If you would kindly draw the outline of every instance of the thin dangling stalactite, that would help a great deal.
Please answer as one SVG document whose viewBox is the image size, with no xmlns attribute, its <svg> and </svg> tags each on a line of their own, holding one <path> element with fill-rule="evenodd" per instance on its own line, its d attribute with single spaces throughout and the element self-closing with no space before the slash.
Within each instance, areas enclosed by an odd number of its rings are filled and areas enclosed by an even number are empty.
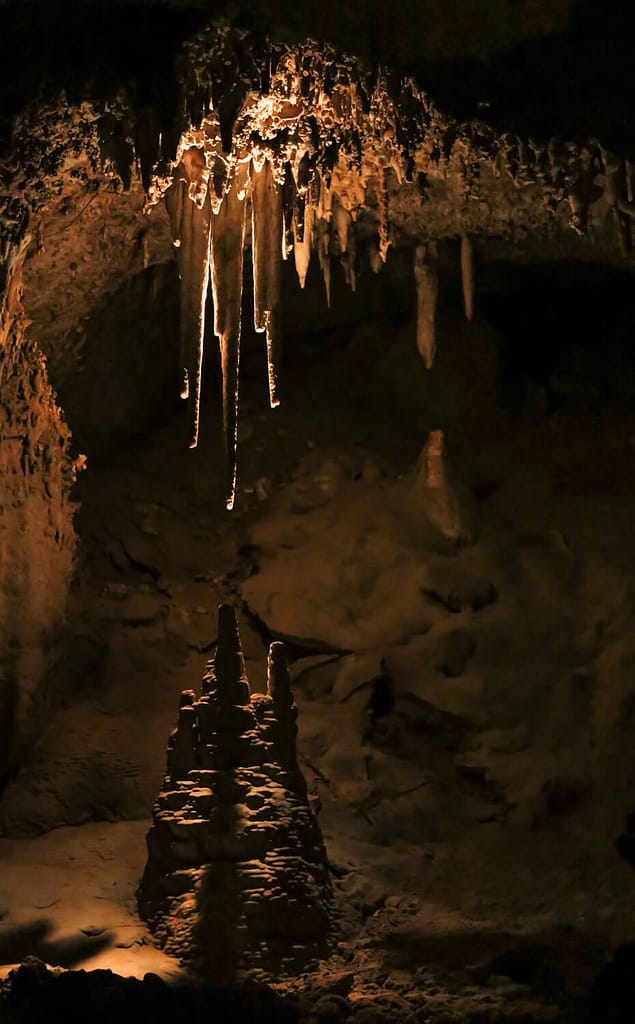
<svg viewBox="0 0 635 1024">
<path fill-rule="evenodd" d="M 210 253 L 211 211 L 209 190 L 205 189 L 201 207 L 187 195 L 183 195 L 179 236 L 178 263 L 181 282 L 180 363 L 182 375 L 181 397 L 190 401 L 190 447 L 196 447 L 198 441 L 201 381 L 205 319 L 205 307 L 209 277 Z M 200 188 L 205 161 L 202 151 L 193 147 L 185 154 L 181 165 L 185 181 Z"/>
<path fill-rule="evenodd" d="M 430 242 L 426 245 L 416 247 L 414 257 L 414 273 L 417 295 L 417 346 L 427 368 L 432 368 L 436 350 L 436 311 L 438 295 L 438 275 L 436 265 L 436 243 Z"/>
<path fill-rule="evenodd" d="M 474 313 L 474 273 L 473 250 L 471 239 L 464 233 L 461 238 L 461 266 L 463 295 L 465 316 L 468 321 L 472 321 Z"/>
<path fill-rule="evenodd" d="M 280 275 L 283 241 L 283 216 L 281 190 L 276 184 L 269 161 L 265 160 L 261 170 L 257 170 L 252 162 L 252 247 L 254 302 L 254 325 L 257 332 L 266 332 L 270 406 L 279 406 L 278 381 L 281 341 L 280 332 Z"/>
<path fill-rule="evenodd" d="M 234 506 L 237 471 L 237 453 L 239 374 L 245 218 L 245 187 L 248 170 L 246 164 L 239 164 L 230 188 L 223 199 L 218 212 L 212 219 L 211 242 L 211 275 L 214 306 L 214 330 L 219 340 L 222 375 L 224 445 L 225 451 L 225 493 L 226 507 L 231 510 Z"/>
</svg>

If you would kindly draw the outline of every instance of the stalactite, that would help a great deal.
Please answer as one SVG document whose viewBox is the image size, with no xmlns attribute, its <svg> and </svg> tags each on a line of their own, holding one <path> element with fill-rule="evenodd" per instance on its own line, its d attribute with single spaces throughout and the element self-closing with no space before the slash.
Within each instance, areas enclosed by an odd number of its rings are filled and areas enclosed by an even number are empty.
<svg viewBox="0 0 635 1024">
<path fill-rule="evenodd" d="M 290 163 L 287 162 L 285 169 L 285 178 L 282 187 L 283 231 L 282 251 L 283 259 L 287 260 L 294 246 L 294 213 L 297 190 Z"/>
<path fill-rule="evenodd" d="M 383 263 L 379 251 L 378 242 L 374 239 L 370 239 L 368 243 L 368 258 L 372 270 L 376 275 L 381 270 Z"/>
<path fill-rule="evenodd" d="M 330 309 L 331 291 L 331 269 L 330 258 L 332 211 L 332 194 L 326 180 L 326 176 L 321 174 L 319 180 L 319 193 L 317 201 L 315 242 L 324 283 L 327 305 Z"/>
<path fill-rule="evenodd" d="M 232 183 L 212 221 L 211 261 L 214 308 L 214 330 L 220 345 L 222 375 L 224 443 L 225 447 L 225 496 L 227 509 L 233 509 L 236 488 L 239 376 L 244 240 L 245 230 L 245 187 L 248 173 L 247 164 L 239 165 Z"/>
<path fill-rule="evenodd" d="M 425 246 L 419 246 L 415 249 L 414 262 L 414 272 L 417 294 L 417 346 L 427 368 L 432 368 L 436 350 L 436 313 L 438 294 L 438 276 L 436 264 L 436 243 L 430 242 Z"/>
<path fill-rule="evenodd" d="M 270 162 L 266 159 L 260 171 L 252 163 L 252 245 L 254 296 L 254 324 L 256 332 L 266 332 L 270 406 L 275 408 L 280 402 L 278 391 L 278 379 L 280 355 L 280 274 L 283 242 L 283 218 L 281 190 L 276 184 Z"/>
<path fill-rule="evenodd" d="M 333 204 L 333 224 L 340 255 L 340 259 L 344 272 L 346 282 L 353 292 L 356 287 L 356 241 L 351 214 L 342 204 L 339 197 L 335 197 Z"/>
<path fill-rule="evenodd" d="M 357 244 L 367 245 L 371 267 L 376 273 L 385 262 L 390 244 L 414 240 L 418 347 L 427 368 L 433 365 L 436 346 L 435 326 L 438 285 L 435 242 L 417 243 L 425 238 L 455 238 L 462 231 L 460 253 L 465 315 L 470 321 L 474 314 L 474 275 L 472 242 L 461 222 L 465 202 L 470 199 L 469 233 L 513 234 L 513 223 L 507 220 L 509 180 L 496 184 L 496 179 L 511 179 L 527 195 L 526 216 L 538 223 L 544 211 L 556 212 L 564 201 L 571 206 L 570 226 L 579 233 L 585 230 L 586 210 L 596 197 L 598 170 L 605 170 L 604 192 L 624 246 L 635 211 L 632 169 L 593 142 L 586 147 L 553 139 L 543 148 L 509 134 L 500 135 L 479 120 L 463 124 L 442 114 L 412 79 L 401 83 L 401 93 L 391 75 L 366 73 L 354 60 L 307 40 L 292 48 L 283 43 L 260 53 L 226 25 L 213 24 L 187 45 L 183 80 L 186 112 L 196 112 L 196 124 L 184 127 L 177 153 L 178 164 L 169 201 L 175 244 L 181 245 L 184 322 L 182 330 L 185 391 L 198 392 L 204 294 L 206 194 L 214 215 L 222 201 L 226 212 L 237 199 L 223 199 L 236 166 L 252 158 L 251 187 L 255 329 L 267 334 L 270 405 L 279 404 L 281 262 L 292 250 L 300 287 L 304 287 L 312 252 L 316 248 L 328 305 L 331 297 L 331 255 L 339 257 L 348 284 L 356 287 Z M 227 502 L 231 507 L 235 484 L 236 403 L 239 322 L 216 324 L 223 354 L 226 447 L 228 455 Z M 489 205 L 480 193 L 490 179 L 506 201 Z M 154 191 L 159 197 L 170 184 L 167 175 Z M 196 397 L 193 433 L 195 437 L 198 402 Z M 604 168 L 596 166 L 602 152 Z"/>
<path fill-rule="evenodd" d="M 474 313 L 474 277 L 473 248 L 471 240 L 465 233 L 461 238 L 461 262 L 462 284 L 465 316 L 468 321 L 472 321 Z"/>
<path fill-rule="evenodd" d="M 190 401 L 190 447 L 196 447 L 198 440 L 201 378 L 205 321 L 205 305 L 209 278 L 210 256 L 211 210 L 209 191 L 204 186 L 203 175 L 205 161 L 201 151 L 194 147 L 185 153 L 181 165 L 181 174 L 186 184 L 189 180 L 188 193 L 181 200 L 177 194 L 175 201 L 175 216 L 181 207 L 180 223 L 176 240 L 180 241 L 178 252 L 178 262 L 181 281 L 180 360 L 182 376 L 181 397 Z M 191 199 L 192 194 L 202 199 L 202 204 Z"/>
<path fill-rule="evenodd" d="M 378 169 L 376 186 L 379 209 L 379 245 L 378 249 L 381 260 L 385 264 L 388 249 L 391 243 L 389 229 L 388 204 L 388 199 L 386 190 L 385 175 L 384 169 L 381 164 Z"/>
<path fill-rule="evenodd" d="M 301 288 L 304 288 L 311 257 L 313 241 L 314 208 L 310 203 L 306 203 L 304 207 L 304 218 L 302 224 L 302 232 L 300 238 L 300 228 L 297 222 L 297 218 L 294 218 L 294 258 L 296 271 Z"/>
<path fill-rule="evenodd" d="M 181 244 L 181 230 L 183 211 L 183 203 L 185 188 L 185 178 L 178 174 L 178 167 L 172 185 L 166 194 L 166 203 L 173 243 L 178 248 Z"/>
<path fill-rule="evenodd" d="M 317 222 L 316 236 L 316 244 L 320 266 L 324 282 L 327 305 L 330 309 L 331 291 L 330 241 L 330 233 L 328 221 L 321 219 Z"/>
</svg>

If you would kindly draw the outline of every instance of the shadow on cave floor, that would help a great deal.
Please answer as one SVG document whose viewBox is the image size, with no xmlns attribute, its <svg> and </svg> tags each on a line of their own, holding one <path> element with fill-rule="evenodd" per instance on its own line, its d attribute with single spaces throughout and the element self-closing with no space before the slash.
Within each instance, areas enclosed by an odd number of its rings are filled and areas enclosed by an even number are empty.
<svg viewBox="0 0 635 1024">
<path fill-rule="evenodd" d="M 199 984 L 168 985 L 156 975 L 148 973 L 143 980 L 121 977 L 108 970 L 87 972 L 79 971 L 56 974 L 47 971 L 42 962 L 33 957 L 15 973 L 10 984 L 0 995 L 0 1018 L 4 1024 L 33 1024 L 46 1018 L 65 1021 L 69 1024 L 84 1024 L 89 1020 L 97 1024 L 114 1024 L 132 1021 L 151 1021 L 157 1024 L 206 1024 L 210 1021 L 221 1021 L 225 1024 L 294 1024 L 299 1018 L 297 1008 L 265 987 L 251 986 L 233 987 L 229 986 L 215 987 Z"/>
</svg>

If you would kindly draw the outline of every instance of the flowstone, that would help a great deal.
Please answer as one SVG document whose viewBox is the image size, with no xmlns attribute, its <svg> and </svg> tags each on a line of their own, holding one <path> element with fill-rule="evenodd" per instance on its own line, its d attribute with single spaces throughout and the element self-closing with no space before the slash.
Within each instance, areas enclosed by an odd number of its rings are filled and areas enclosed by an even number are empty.
<svg viewBox="0 0 635 1024">
<path fill-rule="evenodd" d="M 166 776 L 153 813 L 153 823 L 147 835 L 148 859 L 138 892 L 138 909 L 162 947 L 205 977 L 224 982 L 253 973 L 295 974 L 327 951 L 332 892 L 325 849 L 317 821 L 309 805 L 305 781 L 298 767 L 296 749 L 297 718 L 282 644 L 272 643 L 268 656 L 268 694 L 250 694 L 234 609 L 228 605 L 219 606 L 217 650 L 204 675 L 201 694 L 183 691 L 177 727 L 169 738 Z"/>
</svg>

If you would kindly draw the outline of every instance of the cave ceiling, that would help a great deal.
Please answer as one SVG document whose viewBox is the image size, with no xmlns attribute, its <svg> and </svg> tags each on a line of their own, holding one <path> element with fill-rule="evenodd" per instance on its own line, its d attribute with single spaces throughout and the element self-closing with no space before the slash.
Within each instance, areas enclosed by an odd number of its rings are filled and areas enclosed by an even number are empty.
<svg viewBox="0 0 635 1024">
<path fill-rule="evenodd" d="M 608 27 L 596 24 L 593 5 L 565 0 L 557 4 L 458 3 L 454 18 L 439 14 L 438 5 L 402 3 L 389 16 L 384 4 L 368 0 L 350 11 L 328 2 L 315 11 L 283 11 L 282 4 L 134 3 L 100 4 L 88 1 L 80 5 L 0 4 L 5 25 L 3 66 L 6 96 L 0 130 L 3 152 L 0 209 L 2 343 L 7 345 L 13 293 L 28 251 L 34 298 L 29 315 L 40 330 L 48 307 L 53 331 L 70 333 L 89 316 L 97 294 L 112 292 L 131 270 L 169 260 L 164 199 L 181 280 L 180 393 L 189 402 L 189 446 L 197 445 L 207 291 L 211 289 L 221 354 L 228 507 L 234 502 L 244 252 L 252 250 L 254 328 L 266 336 L 270 405 L 280 403 L 281 264 L 292 262 L 303 287 L 310 259 L 319 262 L 328 304 L 332 263 L 338 262 L 353 291 L 361 259 L 379 272 L 391 248 L 410 251 L 417 296 L 417 343 L 426 367 L 434 362 L 439 247 L 453 245 L 468 318 L 473 314 L 474 261 L 490 250 L 512 258 L 568 258 L 630 263 L 635 169 L 629 108 L 631 86 L 622 74 L 630 27 L 621 16 Z M 60 234 L 79 216 L 102 258 L 67 259 L 70 302 L 55 302 L 45 281 L 60 295 L 51 254 L 64 248 Z M 78 262 L 86 268 L 73 292 Z"/>
</svg>

